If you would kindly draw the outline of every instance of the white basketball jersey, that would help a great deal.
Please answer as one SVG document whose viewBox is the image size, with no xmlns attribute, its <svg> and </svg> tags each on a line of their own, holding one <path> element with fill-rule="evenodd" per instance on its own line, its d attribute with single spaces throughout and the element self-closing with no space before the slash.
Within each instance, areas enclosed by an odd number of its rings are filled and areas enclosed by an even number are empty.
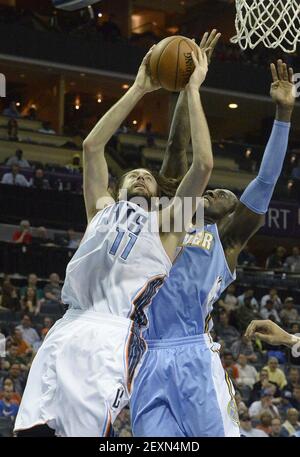
<svg viewBox="0 0 300 457">
<path fill-rule="evenodd" d="M 147 212 L 135 204 L 127 201 L 120 201 L 108 207 L 97 213 L 88 226 L 81 244 L 66 269 L 66 276 L 62 294 L 62 301 L 74 309 L 93 309 L 98 312 L 116 315 L 126 318 L 130 318 L 140 325 L 147 325 L 147 320 L 144 311 L 170 271 L 172 264 L 164 249 L 160 239 L 156 212 Z"/>
</svg>

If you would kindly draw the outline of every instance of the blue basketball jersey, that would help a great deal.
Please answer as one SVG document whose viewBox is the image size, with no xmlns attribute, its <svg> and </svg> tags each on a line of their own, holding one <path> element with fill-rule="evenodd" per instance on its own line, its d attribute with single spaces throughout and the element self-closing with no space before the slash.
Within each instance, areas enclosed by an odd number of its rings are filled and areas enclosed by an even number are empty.
<svg viewBox="0 0 300 457">
<path fill-rule="evenodd" d="M 143 334 L 144 338 L 150 340 L 188 337 L 209 332 L 213 326 L 210 314 L 216 301 L 231 282 L 235 281 L 236 275 L 232 274 L 227 263 L 216 224 L 206 225 L 202 231 L 193 228 L 187 233 L 170 273 L 163 286 L 155 297 L 148 312 L 149 325 Z"/>
</svg>

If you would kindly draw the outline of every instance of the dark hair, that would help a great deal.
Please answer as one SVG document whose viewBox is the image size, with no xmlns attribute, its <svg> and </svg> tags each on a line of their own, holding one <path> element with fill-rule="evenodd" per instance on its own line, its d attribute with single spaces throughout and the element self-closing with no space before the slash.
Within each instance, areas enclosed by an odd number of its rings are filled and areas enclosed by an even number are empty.
<svg viewBox="0 0 300 457">
<path fill-rule="evenodd" d="M 146 168 L 145 168 L 155 179 L 158 185 L 158 196 L 160 197 L 165 196 L 171 198 L 175 196 L 178 187 L 181 182 L 182 177 L 178 178 L 179 179 L 168 178 L 160 174 L 161 173 L 154 172 Z M 113 196 L 115 200 L 117 200 L 119 191 L 122 187 L 123 184 L 126 177 L 132 170 L 130 170 L 121 176 L 117 182 L 116 188 Z"/>
</svg>

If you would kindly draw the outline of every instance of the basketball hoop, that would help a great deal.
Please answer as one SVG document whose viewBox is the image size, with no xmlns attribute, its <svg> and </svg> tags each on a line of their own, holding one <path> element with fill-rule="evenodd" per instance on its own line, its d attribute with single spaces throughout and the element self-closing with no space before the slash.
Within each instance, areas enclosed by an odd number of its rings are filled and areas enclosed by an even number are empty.
<svg viewBox="0 0 300 457">
<path fill-rule="evenodd" d="M 280 47 L 285 53 L 294 53 L 300 40 L 300 0 L 236 0 L 236 16 L 235 23 L 237 35 L 231 38 L 231 42 L 239 45 L 244 50 L 248 48 L 253 49 L 261 42 L 265 47 L 273 49 Z"/>
</svg>

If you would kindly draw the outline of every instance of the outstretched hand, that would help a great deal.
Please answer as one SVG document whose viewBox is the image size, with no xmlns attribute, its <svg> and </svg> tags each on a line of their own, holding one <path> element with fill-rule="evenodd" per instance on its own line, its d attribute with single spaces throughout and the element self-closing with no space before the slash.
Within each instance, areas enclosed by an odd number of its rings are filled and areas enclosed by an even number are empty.
<svg viewBox="0 0 300 457">
<path fill-rule="evenodd" d="M 288 109 L 292 111 L 294 107 L 295 103 L 293 75 L 293 70 L 290 66 L 289 69 L 286 64 L 280 59 L 277 62 L 277 67 L 273 62 L 271 65 L 271 71 L 273 82 L 271 85 L 271 89 L 270 93 L 273 100 L 281 108 Z"/>
<path fill-rule="evenodd" d="M 249 325 L 244 335 L 250 340 L 256 337 L 265 342 L 271 345 L 285 345 L 290 346 L 292 343 L 292 337 L 285 331 L 272 321 L 268 320 L 253 320 Z"/>
<path fill-rule="evenodd" d="M 144 93 L 146 93 L 154 91 L 160 89 L 161 87 L 158 82 L 152 80 L 150 73 L 149 67 L 149 63 L 153 50 L 156 45 L 153 45 L 147 53 L 143 59 L 143 60 L 139 68 L 134 84 Z"/>
<path fill-rule="evenodd" d="M 209 32 L 204 33 L 204 34 L 201 41 L 199 46 L 201 50 L 202 50 L 206 53 L 207 57 L 208 64 L 210 64 L 213 53 L 218 42 L 221 36 L 221 33 L 218 33 L 217 29 L 213 29 L 210 33 L 209 35 Z"/>
</svg>

